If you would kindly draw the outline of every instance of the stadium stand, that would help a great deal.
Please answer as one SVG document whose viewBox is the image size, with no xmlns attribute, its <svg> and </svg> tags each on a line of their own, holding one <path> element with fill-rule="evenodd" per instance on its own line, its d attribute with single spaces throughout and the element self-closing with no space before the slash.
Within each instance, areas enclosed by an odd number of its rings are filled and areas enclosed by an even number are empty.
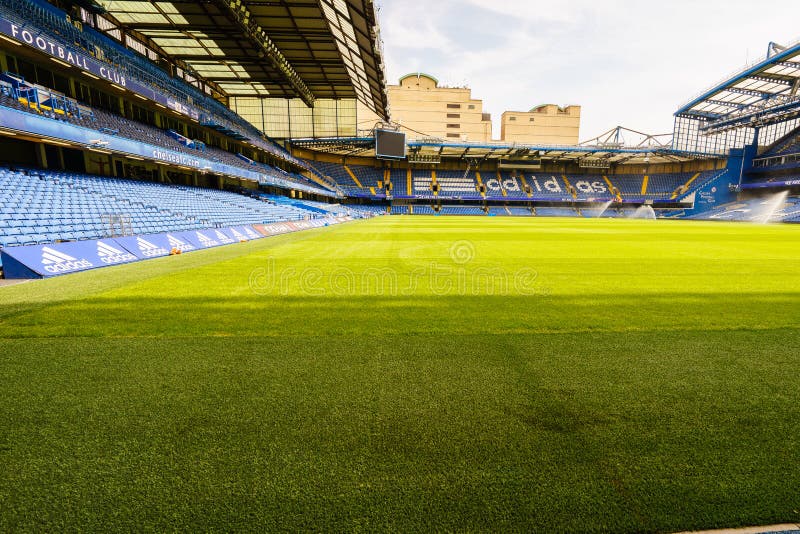
<svg viewBox="0 0 800 534">
<path fill-rule="evenodd" d="M 410 213 L 409 206 L 405 205 L 394 205 L 391 209 L 391 214 L 394 215 L 409 215 Z"/>
<path fill-rule="evenodd" d="M 339 190 L 347 196 L 354 197 L 378 197 L 383 196 L 379 183 L 383 173 L 377 169 L 353 165 L 346 165 L 321 161 L 304 160 L 304 164 L 315 171 L 320 175 L 329 179 L 335 184 L 334 188 Z M 375 193 L 371 192 L 370 187 L 375 187 Z M 364 178 L 364 183 L 360 181 L 359 177 Z"/>
<path fill-rule="evenodd" d="M 435 195 L 433 189 L 433 171 L 429 170 L 424 170 L 414 169 L 412 172 L 412 189 L 414 197 L 422 199 L 433 199 Z"/>
<path fill-rule="evenodd" d="M 691 219 L 726 221 L 753 222 L 763 223 L 770 222 L 788 222 L 795 223 L 800 222 L 800 196 L 790 196 L 785 193 L 779 193 L 769 196 L 739 200 L 715 208 L 701 214 L 687 217 Z"/>
<path fill-rule="evenodd" d="M 171 98 L 193 109 L 204 110 L 199 117 L 200 124 L 229 134 L 233 137 L 247 141 L 278 158 L 298 165 L 302 163 L 281 147 L 267 139 L 254 127 L 231 110 L 183 80 L 171 77 L 154 63 L 126 48 L 116 41 L 89 27 L 80 30 L 72 24 L 64 12 L 44 2 L 37 0 L 0 0 L 0 15 L 10 21 L 15 22 L 69 49 L 78 47 L 94 58 L 120 71 L 130 78 L 150 87 L 157 93 Z"/>
<path fill-rule="evenodd" d="M 433 207 L 424 205 L 417 205 L 413 207 L 413 214 L 420 215 L 435 215 L 436 213 Z"/>
<path fill-rule="evenodd" d="M 441 215 L 458 215 L 462 216 L 471 215 L 475 216 L 486 215 L 483 209 L 479 207 L 469 206 L 442 206 L 438 213 Z"/>
<path fill-rule="evenodd" d="M 389 174 L 394 198 L 428 200 L 456 198 L 462 200 L 501 200 L 511 202 L 547 201 L 566 202 L 594 202 L 619 201 L 644 202 L 650 200 L 667 202 L 686 195 L 720 176 L 726 170 L 708 171 L 697 173 L 671 173 L 642 175 L 594 175 L 533 173 L 528 175 L 506 171 L 494 173 L 482 173 L 445 170 L 411 169 L 411 194 L 408 190 L 408 169 L 392 169 Z M 347 195 L 380 199 L 384 198 L 384 170 L 373 167 L 350 165 L 316 161 L 308 163 L 335 182 Z M 518 211 L 493 210 L 492 215 L 530 215 L 529 209 Z M 485 195 L 479 193 L 482 184 L 485 188 Z M 442 210 L 441 214 L 450 214 L 450 210 Z"/>
<path fill-rule="evenodd" d="M 541 207 L 536 209 L 535 215 L 538 217 L 573 217 L 580 216 L 576 210 L 572 208 Z"/>
<path fill-rule="evenodd" d="M 439 197 L 473 198 L 478 199 L 482 197 L 478 192 L 478 187 L 474 172 L 467 173 L 456 171 L 437 171 L 437 182 L 439 185 Z"/>
<path fill-rule="evenodd" d="M 324 195 L 331 195 L 332 189 L 322 189 L 318 183 L 312 182 L 301 175 L 287 171 L 238 156 L 215 147 L 196 142 L 190 146 L 178 141 L 179 134 L 134 121 L 104 110 L 89 108 L 64 97 L 64 102 L 71 102 L 75 109 L 82 109 L 83 113 L 68 113 L 56 114 L 51 111 L 43 112 L 40 105 L 19 95 L 23 93 L 34 95 L 41 91 L 50 91 L 37 86 L 26 84 L 22 78 L 15 75 L 6 73 L 6 79 L 15 79 L 19 82 L 16 87 L 7 82 L 0 82 L 0 107 L 7 107 L 28 112 L 93 130 L 109 135 L 113 135 L 204 158 L 240 168 L 254 170 L 269 175 L 276 183 Z"/>
<path fill-rule="evenodd" d="M 800 153 L 800 131 L 791 133 L 783 139 L 779 140 L 762 155 L 766 157 Z"/>
<path fill-rule="evenodd" d="M 318 209 L 312 210 L 300 203 L 277 202 L 273 199 L 261 200 L 230 192 L 183 186 L 173 186 L 68 173 L 0 169 L 0 243 L 2 247 L 99 238 L 108 236 L 112 229 L 103 217 L 116 216 L 130 218 L 130 232 L 137 234 L 221 227 L 248 224 L 303 220 L 330 215 Z"/>
</svg>

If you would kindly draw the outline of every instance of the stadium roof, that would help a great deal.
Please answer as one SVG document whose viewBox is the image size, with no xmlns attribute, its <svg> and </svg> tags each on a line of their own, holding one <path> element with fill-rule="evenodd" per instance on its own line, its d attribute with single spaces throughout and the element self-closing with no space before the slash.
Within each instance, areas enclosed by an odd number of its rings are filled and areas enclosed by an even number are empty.
<svg viewBox="0 0 800 534">
<path fill-rule="evenodd" d="M 770 44 L 766 59 L 748 67 L 722 82 L 717 84 L 676 111 L 676 116 L 694 118 L 705 122 L 701 129 L 705 133 L 715 133 L 735 128 L 764 126 L 796 118 L 800 113 L 800 41 L 790 46 L 782 46 L 774 43 Z"/>
<path fill-rule="evenodd" d="M 385 119 L 388 103 L 381 41 L 377 25 L 376 10 L 372 0 L 220 0 L 190 1 L 96 0 L 125 29 L 133 30 L 149 38 L 174 59 L 183 61 L 204 79 L 215 83 L 230 96 L 258 96 L 302 99 L 310 106 L 316 98 L 347 99 L 356 98 Z"/>
<path fill-rule="evenodd" d="M 539 160 L 584 163 L 607 164 L 675 163 L 704 159 L 698 155 L 672 150 L 668 144 L 658 145 L 623 146 L 604 139 L 599 138 L 593 145 L 567 146 L 527 145 L 500 143 L 451 143 L 436 139 L 413 140 L 408 142 L 409 161 L 413 163 L 425 163 L 437 161 L 441 159 L 498 160 L 522 163 L 532 160 Z M 344 156 L 375 157 L 375 137 L 353 137 L 351 138 L 324 138 L 294 139 L 290 141 L 291 145 L 298 148 Z"/>
</svg>

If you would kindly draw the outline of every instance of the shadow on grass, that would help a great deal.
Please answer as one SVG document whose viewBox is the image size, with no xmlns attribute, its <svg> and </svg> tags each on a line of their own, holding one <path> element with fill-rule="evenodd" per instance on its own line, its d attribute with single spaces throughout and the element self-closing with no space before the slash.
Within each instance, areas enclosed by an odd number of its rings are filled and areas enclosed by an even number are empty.
<svg viewBox="0 0 800 534">
<path fill-rule="evenodd" d="M 732 293 L 698 294 L 676 293 L 649 295 L 632 294 L 530 297 L 497 296 L 417 297 L 259 297 L 251 295 L 226 298 L 212 297 L 135 297 L 92 298 L 39 307 L 5 316 L 0 326 L 0 337 L 103 336 L 202 336 L 206 335 L 271 336 L 294 336 L 439 333 L 443 334 L 588 332 L 595 331 L 650 331 L 655 333 L 685 330 L 725 330 L 794 327 L 800 326 L 800 296 L 788 293 Z"/>
<path fill-rule="evenodd" d="M 673 531 L 724 525 L 774 523 L 793 519 L 800 474 L 794 467 L 800 459 L 800 409 L 793 394 L 800 385 L 797 350 L 786 331 L 689 333 L 671 338 L 633 332 L 622 339 L 612 333 L 565 334 L 542 337 L 523 335 L 395 336 L 370 333 L 357 337 L 249 339 L 48 339 L 7 341 L 0 367 L 5 386 L 0 391 L 0 530 L 174 530 L 358 530 L 369 524 L 382 531 Z"/>
</svg>

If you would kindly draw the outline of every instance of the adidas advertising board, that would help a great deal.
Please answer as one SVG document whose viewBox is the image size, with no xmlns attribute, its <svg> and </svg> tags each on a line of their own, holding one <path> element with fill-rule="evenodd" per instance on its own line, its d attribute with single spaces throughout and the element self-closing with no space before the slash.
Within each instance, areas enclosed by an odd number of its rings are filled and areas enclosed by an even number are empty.
<svg viewBox="0 0 800 534">
<path fill-rule="evenodd" d="M 165 256 L 169 254 L 169 250 L 165 248 L 159 246 L 141 237 L 136 238 L 136 243 L 137 247 L 143 256 L 147 258 Z"/>
<path fill-rule="evenodd" d="M 241 242 L 242 241 L 249 241 L 249 239 L 242 233 L 237 229 L 235 228 L 229 228 L 228 231 L 230 231 L 234 239 Z"/>
<path fill-rule="evenodd" d="M 209 230 L 147 235 L 53 244 L 10 247 L 0 249 L 0 257 L 6 278 L 17 279 L 44 278 L 170 255 L 171 249 L 179 249 L 184 252 L 258 239 L 271 235 L 295 232 L 302 229 L 328 225 L 334 220 L 315 220 L 299 223 L 277 223 L 269 225 L 241 226 Z"/>
<path fill-rule="evenodd" d="M 10 278 L 15 277 L 25 278 L 48 277 L 88 270 L 106 265 L 99 256 L 96 241 L 89 241 L 15 247 L 9 247 L 2 249 L 2 260 L 6 277 Z M 15 273 L 25 274 L 25 276 L 15 276 Z M 115 249 L 120 248 L 113 243 Z"/>
<path fill-rule="evenodd" d="M 185 235 L 181 234 L 167 234 L 167 238 L 171 249 L 176 249 L 182 252 L 190 252 L 196 250 L 198 247 L 189 242 L 189 240 L 185 238 Z"/>
<path fill-rule="evenodd" d="M 137 257 L 126 250 L 116 243 L 114 243 L 107 241 L 97 241 L 97 254 L 103 264 L 108 265 L 112 265 L 132 262 L 137 261 Z"/>
<path fill-rule="evenodd" d="M 228 236 L 220 230 L 214 230 L 214 236 L 218 242 L 224 245 L 235 243 L 235 240 Z"/>
<path fill-rule="evenodd" d="M 170 252 L 170 247 L 165 234 L 149 234 L 149 235 L 115 238 L 115 241 L 140 260 L 169 256 Z"/>
<path fill-rule="evenodd" d="M 220 242 L 201 231 L 196 231 L 195 235 L 199 242 L 202 248 L 211 248 L 220 246 L 221 244 Z"/>
<path fill-rule="evenodd" d="M 44 246 L 41 251 L 41 264 L 44 270 L 51 275 L 62 274 L 79 271 L 91 268 L 95 266 L 88 260 L 84 258 L 80 259 L 71 256 L 63 252 L 58 251 L 50 247 Z"/>
<path fill-rule="evenodd" d="M 243 229 L 248 238 L 252 240 L 258 239 L 262 237 L 252 229 L 254 228 L 247 226 L 246 225 Z"/>
</svg>

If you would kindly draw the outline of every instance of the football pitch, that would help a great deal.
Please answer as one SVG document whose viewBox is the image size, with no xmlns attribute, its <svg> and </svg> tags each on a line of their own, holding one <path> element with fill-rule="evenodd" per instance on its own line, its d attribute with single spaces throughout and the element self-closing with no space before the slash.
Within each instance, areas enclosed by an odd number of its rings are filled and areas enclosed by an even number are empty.
<svg viewBox="0 0 800 534">
<path fill-rule="evenodd" d="M 412 217 L 387 217 L 0 289 L 0 531 L 485 531 L 658 532 L 800 521 L 800 226 L 766 226 L 666 221 Z"/>
</svg>

